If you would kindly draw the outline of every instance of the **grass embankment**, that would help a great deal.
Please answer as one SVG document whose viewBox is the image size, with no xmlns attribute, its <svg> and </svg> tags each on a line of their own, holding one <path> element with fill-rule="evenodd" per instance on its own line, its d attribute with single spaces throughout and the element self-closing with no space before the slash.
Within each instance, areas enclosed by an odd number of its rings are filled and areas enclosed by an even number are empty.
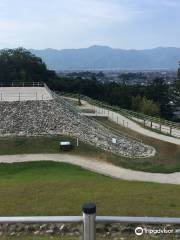
<svg viewBox="0 0 180 240">
<path fill-rule="evenodd" d="M 140 139 L 145 143 L 149 145 L 154 146 L 158 153 L 154 157 L 148 158 L 140 158 L 142 159 L 134 158 L 127 158 L 113 154 L 109 152 L 104 151 L 95 147 L 81 142 L 78 148 L 76 147 L 70 152 L 68 152 L 69 154 L 78 155 L 89 157 L 93 157 L 105 161 L 110 162 L 116 165 L 131 169 L 145 171 L 150 172 L 169 173 L 173 172 L 180 171 L 180 146 L 173 144 L 157 140 L 140 134 L 127 128 L 121 126 L 107 120 L 101 120 L 108 126 L 114 128 L 122 134 L 127 134 L 130 136 Z M 22 137 L 12 138 L 0 138 L 0 155 L 12 154 L 37 153 L 59 153 L 59 141 L 70 140 L 76 146 L 76 139 L 59 135 L 60 136 L 48 137 L 32 137 L 26 138 Z"/>
<path fill-rule="evenodd" d="M 12 164 L 0 164 L 0 216 L 23 215 L 77 215 L 81 214 L 81 206 L 84 202 L 93 201 L 97 203 L 97 214 L 102 215 L 113 215 L 156 216 L 179 216 L 180 210 L 180 185 L 169 185 L 150 183 L 132 182 L 119 180 L 93 173 L 76 166 L 60 163 L 46 161 L 44 162 L 14 163 Z"/>
<path fill-rule="evenodd" d="M 54 136 L 32 137 L 14 137 L 0 138 L 0 155 L 4 155 L 8 154 L 12 155 L 13 154 L 22 154 L 27 153 L 25 154 L 38 153 L 60 153 L 59 146 L 59 142 L 62 141 L 69 141 L 75 146 L 76 146 L 76 139 L 72 138 L 73 137 L 59 135 L 58 136 Z M 76 147 L 71 151 L 67 153 L 71 154 L 86 155 L 94 156 L 98 155 L 98 153 L 102 151 L 90 145 L 80 142 L 80 144 L 79 148 Z"/>
<path fill-rule="evenodd" d="M 178 217 L 180 210 L 180 186 L 176 185 L 167 185 L 148 183 L 131 182 L 114 179 L 93 173 L 76 166 L 63 163 L 49 162 L 31 162 L 27 163 L 0 164 L 0 216 L 45 215 L 81 215 L 81 204 L 87 201 L 93 201 L 97 203 L 97 215 L 108 215 L 161 216 Z M 45 240 L 49 239 L 60 240 L 74 240 L 78 237 L 42 236 L 0 236 L 0 240 Z M 133 240 L 137 239 L 134 234 L 129 235 L 122 235 L 123 239 Z M 147 237 L 141 239 L 152 239 Z M 111 238 L 102 238 L 109 240 Z"/>
</svg>

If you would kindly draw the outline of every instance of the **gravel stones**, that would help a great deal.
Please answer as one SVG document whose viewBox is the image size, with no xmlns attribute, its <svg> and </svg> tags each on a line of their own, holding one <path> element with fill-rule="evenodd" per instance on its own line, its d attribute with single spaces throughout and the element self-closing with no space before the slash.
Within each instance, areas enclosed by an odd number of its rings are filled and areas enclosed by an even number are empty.
<svg viewBox="0 0 180 240">
<path fill-rule="evenodd" d="M 60 96 L 54 95 L 53 100 L 45 101 L 0 102 L 0 136 L 33 136 L 52 135 L 63 134 L 78 137 L 82 141 L 108 151 L 128 157 L 147 157 L 152 156 L 156 153 L 154 148 L 127 137 L 114 134 L 112 131 L 104 127 L 95 121 L 84 116 L 81 116 L 75 107 L 70 104 Z M 116 138 L 117 142 L 116 144 L 112 143 L 112 138 Z"/>
</svg>

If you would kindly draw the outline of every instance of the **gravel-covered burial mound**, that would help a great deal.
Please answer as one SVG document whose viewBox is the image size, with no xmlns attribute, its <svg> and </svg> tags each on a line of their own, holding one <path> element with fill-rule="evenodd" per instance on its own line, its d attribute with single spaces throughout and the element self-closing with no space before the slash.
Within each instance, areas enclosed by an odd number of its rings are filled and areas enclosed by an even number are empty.
<svg viewBox="0 0 180 240">
<path fill-rule="evenodd" d="M 11 135 L 24 136 L 34 136 L 52 134 L 66 134 L 77 137 L 82 141 L 96 146 L 108 151 L 125 156 L 130 157 L 147 157 L 151 156 L 155 154 L 155 150 L 154 148 L 141 143 L 135 140 L 122 136 L 118 136 L 113 133 L 109 130 L 92 120 L 80 115 L 78 111 L 65 100 L 62 97 L 55 95 L 53 100 L 47 101 L 2 102 L 0 102 L 0 135 L 3 136 Z M 112 143 L 112 138 L 117 138 L 117 143 L 115 144 Z"/>
</svg>

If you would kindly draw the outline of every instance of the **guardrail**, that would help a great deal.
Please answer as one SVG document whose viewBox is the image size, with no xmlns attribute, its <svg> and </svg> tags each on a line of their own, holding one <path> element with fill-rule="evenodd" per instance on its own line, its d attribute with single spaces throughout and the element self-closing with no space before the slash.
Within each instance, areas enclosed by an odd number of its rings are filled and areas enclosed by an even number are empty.
<svg viewBox="0 0 180 240">
<path fill-rule="evenodd" d="M 10 83 L 0 83 L 0 101 L 16 101 L 39 100 L 47 100 L 51 99 L 53 94 L 46 84 L 42 82 L 14 82 Z M 39 90 L 40 88 L 40 87 L 46 89 L 47 93 L 44 91 Z M 10 89 L 6 89 L 10 87 L 15 87 L 15 89 L 14 90 Z M 27 90 L 20 88 L 24 87 L 31 88 Z M 2 88 L 6 88 L 5 90 Z M 16 88 L 17 86 L 17 90 Z"/>
<path fill-rule="evenodd" d="M 16 81 L 14 82 L 9 82 L 5 83 L 7 82 L 2 82 L 0 83 L 0 87 L 44 87 L 44 83 L 42 82 L 20 82 Z"/>
<path fill-rule="evenodd" d="M 151 217 L 142 217 L 110 216 L 96 216 L 96 205 L 93 203 L 87 203 L 83 205 L 82 209 L 83 215 L 81 216 L 48 216 L 36 217 L 38 216 L 30 217 L 0 217 L 0 224 L 9 223 L 11 224 L 16 223 L 83 223 L 83 239 L 86 240 L 95 240 L 96 238 L 96 223 L 131 223 L 138 224 L 136 223 L 147 224 L 180 224 L 180 218 L 173 218 Z"/>
<path fill-rule="evenodd" d="M 83 95 L 68 93 L 63 92 L 62 95 L 70 97 L 74 97 L 76 98 L 80 96 L 81 99 L 85 100 L 94 105 L 96 105 L 100 107 L 105 108 L 112 111 L 119 113 L 128 118 L 134 121 L 144 123 L 142 124 L 146 127 L 150 127 L 152 129 L 158 130 L 161 132 L 163 132 L 163 127 L 168 127 L 168 133 L 166 130 L 165 133 L 172 135 L 173 135 L 172 130 L 174 129 L 180 131 L 180 123 L 177 123 L 163 119 L 146 115 L 142 113 L 140 113 L 125 109 L 123 109 L 117 106 L 111 106 L 103 102 L 96 100 L 93 99 Z M 153 123 L 156 124 L 159 126 L 153 127 Z"/>
<path fill-rule="evenodd" d="M 30 101 L 34 100 L 38 101 L 39 100 L 46 100 L 46 95 L 38 93 L 39 92 L 30 92 L 26 93 L 22 92 L 18 92 L 15 94 L 10 93 L 8 94 L 9 93 L 3 94 L 1 91 L 0 93 L 0 99 L 1 103 L 3 101 L 17 101 L 32 100 Z M 10 99 L 12 100 L 9 100 Z"/>
<path fill-rule="evenodd" d="M 96 119 L 91 117 L 92 120 L 108 129 L 113 132 L 117 135 L 121 137 L 126 137 L 134 140 L 142 144 L 144 142 L 139 138 L 135 137 L 126 133 L 123 133 L 123 134 L 119 131 L 114 128 L 109 126 L 109 125 L 104 123 L 101 121 L 96 120 Z"/>
</svg>

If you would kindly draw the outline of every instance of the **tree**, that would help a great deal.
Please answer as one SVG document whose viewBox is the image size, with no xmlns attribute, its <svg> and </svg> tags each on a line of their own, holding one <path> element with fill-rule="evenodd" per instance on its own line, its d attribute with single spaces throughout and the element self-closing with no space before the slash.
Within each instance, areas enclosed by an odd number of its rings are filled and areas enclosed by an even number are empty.
<svg viewBox="0 0 180 240">
<path fill-rule="evenodd" d="M 124 73 L 120 75 L 119 74 L 119 78 L 123 85 L 126 85 L 128 82 L 131 76 L 131 74 L 129 73 Z"/>
<path fill-rule="evenodd" d="M 140 111 L 142 101 L 142 97 L 138 95 L 139 96 L 133 97 L 132 98 L 132 108 L 133 110 L 138 112 L 139 111 Z"/>
<path fill-rule="evenodd" d="M 179 61 L 179 66 L 177 74 L 177 80 L 175 81 L 174 94 L 174 99 L 175 105 L 179 107 L 180 105 L 180 63 Z"/>
<path fill-rule="evenodd" d="M 172 116 L 172 109 L 170 104 L 171 98 L 169 89 L 169 85 L 163 80 L 165 79 L 159 78 L 155 78 L 151 84 L 146 88 L 146 92 L 145 96 L 149 99 L 159 104 L 161 113 L 161 116 L 165 118 L 171 118 Z"/>
<path fill-rule="evenodd" d="M 0 82 L 38 82 L 36 81 L 48 82 L 49 79 L 56 76 L 55 72 L 47 70 L 46 66 L 41 59 L 32 54 L 28 51 L 26 49 L 20 48 L 16 48 L 18 49 L 4 49 L 0 51 Z"/>
<path fill-rule="evenodd" d="M 180 81 L 180 60 L 179 62 L 179 66 L 177 76 L 178 80 Z"/>
<path fill-rule="evenodd" d="M 160 109 L 159 104 L 155 103 L 154 101 L 150 100 L 145 97 L 137 96 L 138 97 L 134 97 L 132 98 L 132 102 L 133 110 L 139 112 L 140 112 L 147 115 L 154 116 L 159 116 L 160 114 Z"/>
<path fill-rule="evenodd" d="M 160 114 L 160 109 L 159 105 L 151 100 L 150 100 L 146 98 L 144 96 L 140 105 L 140 112 L 141 112 L 148 115 L 153 116 L 159 116 Z"/>
</svg>

